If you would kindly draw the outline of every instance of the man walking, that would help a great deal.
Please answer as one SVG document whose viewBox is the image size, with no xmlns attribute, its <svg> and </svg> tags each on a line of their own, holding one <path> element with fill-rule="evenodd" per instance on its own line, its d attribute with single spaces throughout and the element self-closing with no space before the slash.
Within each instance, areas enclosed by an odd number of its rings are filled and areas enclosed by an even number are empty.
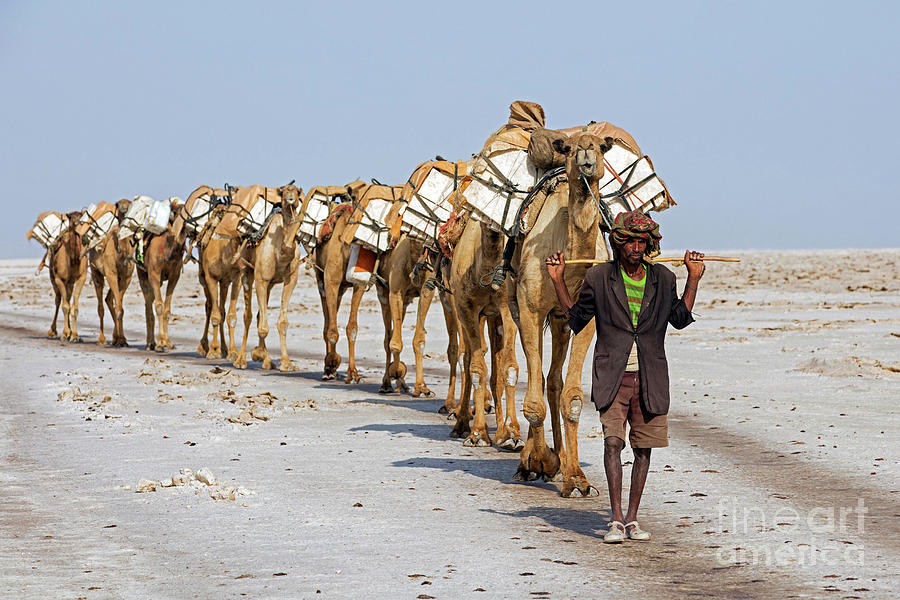
<svg viewBox="0 0 900 600">
<path fill-rule="evenodd" d="M 577 334 L 592 319 L 596 320 L 597 337 L 594 355 L 591 399 L 599 410 L 605 441 L 604 462 L 613 517 L 603 541 L 617 544 L 625 539 L 650 540 L 650 533 L 641 529 L 637 521 L 637 513 L 648 471 L 652 448 L 668 446 L 667 415 L 669 407 L 669 379 L 664 343 L 668 323 L 679 330 L 693 322 L 692 310 L 699 282 L 704 270 L 703 253 L 687 251 L 684 258 L 688 276 L 682 298 L 677 297 L 675 275 L 665 267 L 646 262 L 644 255 L 658 250 L 661 237 L 658 224 L 640 211 L 618 214 L 610 235 L 614 261 L 595 265 L 587 271 L 577 302 L 573 302 L 564 282 L 565 260 L 561 251 L 545 259 L 548 271 L 572 331 Z M 626 422 L 630 426 L 629 439 L 634 455 L 627 513 L 623 515 L 621 498 L 622 482 L 621 452 L 625 443 Z"/>
</svg>

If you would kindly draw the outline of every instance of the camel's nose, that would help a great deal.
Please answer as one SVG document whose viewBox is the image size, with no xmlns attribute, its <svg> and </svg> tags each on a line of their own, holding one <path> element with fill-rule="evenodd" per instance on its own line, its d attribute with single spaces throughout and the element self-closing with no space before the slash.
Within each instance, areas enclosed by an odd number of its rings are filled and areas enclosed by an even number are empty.
<svg viewBox="0 0 900 600">
<path fill-rule="evenodd" d="M 584 175 L 589 176 L 593 175 L 594 170 L 596 166 L 596 157 L 594 153 L 585 149 L 579 148 L 576 152 L 576 164 Z"/>
</svg>

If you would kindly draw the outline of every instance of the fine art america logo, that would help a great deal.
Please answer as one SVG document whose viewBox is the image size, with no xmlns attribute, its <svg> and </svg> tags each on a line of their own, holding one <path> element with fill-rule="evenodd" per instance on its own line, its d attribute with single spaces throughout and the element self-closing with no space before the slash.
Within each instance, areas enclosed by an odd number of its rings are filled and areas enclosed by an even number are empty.
<svg viewBox="0 0 900 600">
<path fill-rule="evenodd" d="M 864 539 L 866 507 L 863 498 L 858 498 L 856 507 L 814 507 L 804 513 L 788 506 L 774 507 L 752 506 L 733 497 L 724 497 L 717 503 L 718 533 L 738 536 L 745 542 L 742 546 L 718 548 L 715 554 L 716 561 L 723 566 L 742 564 L 757 566 L 824 565 L 828 566 L 847 565 L 864 566 L 864 546 L 845 539 L 851 537 Z M 773 536 L 789 535 L 791 540 L 773 539 Z"/>
</svg>

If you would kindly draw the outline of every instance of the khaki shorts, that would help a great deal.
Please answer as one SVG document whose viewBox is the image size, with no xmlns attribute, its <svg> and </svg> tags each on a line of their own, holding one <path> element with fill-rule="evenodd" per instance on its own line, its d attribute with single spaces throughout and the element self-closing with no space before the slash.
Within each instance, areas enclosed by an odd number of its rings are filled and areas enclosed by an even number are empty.
<svg viewBox="0 0 900 600">
<path fill-rule="evenodd" d="M 645 412 L 640 403 L 640 385 L 638 373 L 625 373 L 621 384 L 613 403 L 606 409 L 600 412 L 600 420 L 603 426 L 604 437 L 616 437 L 625 441 L 625 426 L 626 422 L 630 425 L 629 440 L 630 446 L 634 448 L 655 448 L 668 446 L 667 425 L 667 415 L 653 415 Z"/>
</svg>

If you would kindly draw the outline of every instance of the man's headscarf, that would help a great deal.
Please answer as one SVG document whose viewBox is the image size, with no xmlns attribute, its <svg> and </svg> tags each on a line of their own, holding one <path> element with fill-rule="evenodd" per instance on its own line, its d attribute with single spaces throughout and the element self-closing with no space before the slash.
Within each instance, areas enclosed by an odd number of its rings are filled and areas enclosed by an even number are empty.
<svg viewBox="0 0 900 600">
<path fill-rule="evenodd" d="M 658 224 L 639 210 L 630 212 L 620 213 L 615 218 L 610 237 L 614 246 L 621 246 L 631 239 L 643 239 L 647 241 L 647 249 L 646 254 L 651 255 L 659 252 L 659 242 L 661 238 Z"/>
</svg>

